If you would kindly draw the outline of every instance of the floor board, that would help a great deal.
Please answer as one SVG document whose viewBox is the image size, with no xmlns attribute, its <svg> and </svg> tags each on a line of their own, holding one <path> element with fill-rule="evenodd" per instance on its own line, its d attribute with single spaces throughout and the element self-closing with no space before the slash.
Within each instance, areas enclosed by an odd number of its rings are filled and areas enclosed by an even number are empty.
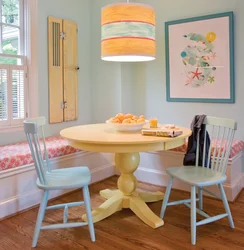
<svg viewBox="0 0 244 250">
<path fill-rule="evenodd" d="M 92 243 L 90 240 L 88 228 L 84 227 L 68 229 L 41 231 L 37 247 L 36 249 L 71 250 L 81 249 L 96 250 L 135 250 L 139 249 L 156 250 L 180 250 L 203 249 L 217 249 L 226 250 L 233 249 L 235 250 L 244 249 L 244 191 L 234 203 L 230 204 L 236 228 L 234 230 L 230 228 L 226 217 L 222 220 L 206 225 L 197 228 L 197 245 L 193 247 L 190 243 L 190 210 L 183 205 L 179 206 L 168 207 L 165 216 L 165 225 L 157 229 L 152 229 L 146 225 L 129 210 L 123 210 L 102 221 L 95 224 L 96 242 Z M 24 250 L 31 249 L 31 242 L 38 208 L 35 208 L 0 222 L 0 250 Z M 94 184 L 90 186 L 91 201 L 94 208 L 102 203 L 104 199 L 99 196 L 99 190 L 106 188 L 116 188 L 117 177 L 113 177 L 98 183 Z M 204 209 L 211 215 L 224 212 L 221 201 L 208 198 L 204 198 Z M 82 200 L 82 191 L 77 191 L 52 201 L 52 204 Z M 62 210 L 50 210 L 46 212 L 45 223 L 51 223 L 55 221 L 62 221 Z M 81 215 L 85 212 L 84 207 L 77 207 L 69 209 L 69 218 L 74 221 L 81 220 Z M 159 187 L 143 183 L 139 183 L 139 188 L 146 191 L 164 191 L 164 189 Z M 170 200 L 184 199 L 189 197 L 188 193 L 173 190 Z M 149 204 L 150 208 L 158 215 L 161 207 L 161 202 L 158 202 Z"/>
</svg>

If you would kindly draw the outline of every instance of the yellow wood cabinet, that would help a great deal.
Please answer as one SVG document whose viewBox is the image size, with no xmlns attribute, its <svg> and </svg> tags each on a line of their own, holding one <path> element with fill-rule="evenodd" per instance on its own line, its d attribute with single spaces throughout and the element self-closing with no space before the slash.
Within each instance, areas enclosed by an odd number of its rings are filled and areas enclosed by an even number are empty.
<svg viewBox="0 0 244 250">
<path fill-rule="evenodd" d="M 49 119 L 50 123 L 59 123 L 59 122 L 75 120 L 78 118 L 78 95 L 77 97 L 78 89 L 78 79 L 77 44 L 77 24 L 72 21 L 59 19 L 52 17 L 48 17 L 48 36 L 49 58 Z"/>
</svg>

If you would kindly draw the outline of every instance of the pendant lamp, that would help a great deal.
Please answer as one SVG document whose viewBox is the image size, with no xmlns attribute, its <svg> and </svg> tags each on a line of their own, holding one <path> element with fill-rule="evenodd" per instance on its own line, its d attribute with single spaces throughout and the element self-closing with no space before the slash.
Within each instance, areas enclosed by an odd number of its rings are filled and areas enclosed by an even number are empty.
<svg viewBox="0 0 244 250">
<path fill-rule="evenodd" d="M 153 8 L 145 4 L 131 3 L 128 0 L 127 3 L 121 3 L 111 4 L 104 7 L 101 12 L 101 59 L 105 61 L 126 62 L 131 62 L 150 61 L 155 59 L 155 52 L 156 48 L 155 41 L 155 12 Z"/>
</svg>

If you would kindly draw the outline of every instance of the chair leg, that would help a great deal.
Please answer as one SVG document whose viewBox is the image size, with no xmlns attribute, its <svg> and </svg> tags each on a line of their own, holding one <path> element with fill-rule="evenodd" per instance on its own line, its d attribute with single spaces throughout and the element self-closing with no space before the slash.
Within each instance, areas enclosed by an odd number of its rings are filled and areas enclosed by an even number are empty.
<svg viewBox="0 0 244 250">
<path fill-rule="evenodd" d="M 162 218 L 163 218 L 165 213 L 168 202 L 168 201 L 170 194 L 172 186 L 173 181 L 173 177 L 171 176 L 170 175 L 170 180 L 167 187 L 164 197 L 161 209 L 160 216 Z"/>
<path fill-rule="evenodd" d="M 202 210 L 203 210 L 203 194 L 202 196 L 203 191 L 202 193 L 202 188 L 200 187 L 198 187 L 198 191 L 199 205 L 199 209 Z"/>
<path fill-rule="evenodd" d="M 197 187 L 193 186 L 191 188 L 191 242 L 194 246 L 196 243 L 196 188 Z"/>
<path fill-rule="evenodd" d="M 222 200 L 225 210 L 228 215 L 228 220 L 231 228 L 234 228 L 234 224 L 233 220 L 229 206 L 228 201 L 226 197 L 226 196 L 222 183 L 220 184 L 218 184 L 221 194 Z"/>
<path fill-rule="evenodd" d="M 90 202 L 90 198 L 88 186 L 84 186 L 86 187 L 83 187 L 83 194 L 85 205 L 87 218 L 88 224 L 90 235 L 92 242 L 96 241 L 95 240 L 95 235 L 93 222 L 91 208 Z"/>
<path fill-rule="evenodd" d="M 36 247 L 39 236 L 40 230 L 42 224 L 43 218 L 44 220 L 45 210 L 47 205 L 49 192 L 48 190 L 45 190 L 43 194 L 43 197 L 40 205 L 38 214 L 35 229 L 32 243 L 32 247 Z"/>
</svg>

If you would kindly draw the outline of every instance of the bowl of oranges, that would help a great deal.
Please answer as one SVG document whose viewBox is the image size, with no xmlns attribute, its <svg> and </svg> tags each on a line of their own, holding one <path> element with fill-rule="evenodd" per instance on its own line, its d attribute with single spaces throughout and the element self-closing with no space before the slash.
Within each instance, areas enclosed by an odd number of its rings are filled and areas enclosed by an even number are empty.
<svg viewBox="0 0 244 250">
<path fill-rule="evenodd" d="M 129 113 L 127 114 L 119 113 L 114 117 L 113 117 L 106 121 L 106 123 L 110 125 L 113 128 L 118 131 L 124 132 L 131 131 L 137 131 L 141 130 L 143 126 L 147 123 L 148 123 L 148 120 L 145 119 L 144 115 L 137 116 Z"/>
</svg>

